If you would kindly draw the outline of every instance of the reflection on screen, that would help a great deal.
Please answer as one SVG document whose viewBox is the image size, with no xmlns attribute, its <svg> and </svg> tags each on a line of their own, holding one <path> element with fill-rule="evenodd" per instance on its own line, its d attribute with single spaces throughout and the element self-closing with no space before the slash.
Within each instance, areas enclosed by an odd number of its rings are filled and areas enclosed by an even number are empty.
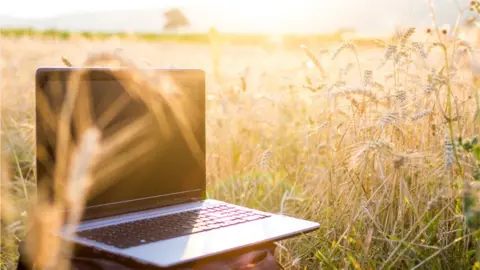
<svg viewBox="0 0 480 270">
<path fill-rule="evenodd" d="M 182 133 L 173 111 L 160 96 L 146 99 L 150 106 L 136 94 L 128 93 L 123 86 L 130 82 L 114 80 L 112 75 L 104 71 L 96 71 L 91 73 L 91 78 L 81 81 L 86 87 L 80 91 L 75 105 L 71 128 L 73 141 L 77 144 L 82 132 L 91 122 L 102 130 L 102 144 L 97 165 L 94 169 L 94 185 L 87 203 L 87 207 L 141 199 L 201 189 L 205 189 L 205 173 L 204 163 L 198 161 L 194 156 Z M 37 183 L 45 183 L 52 187 L 55 162 L 59 157 L 55 157 L 56 133 L 56 123 L 65 95 L 67 74 L 62 73 L 59 78 L 48 76 L 37 85 L 37 112 L 36 116 L 37 152 Z M 202 72 L 191 70 L 177 70 L 173 71 L 161 71 L 171 75 L 179 90 L 189 101 L 188 105 L 182 104 L 196 140 L 202 151 L 205 152 L 205 101 L 204 76 Z M 56 196 L 51 188 L 51 197 Z"/>
</svg>

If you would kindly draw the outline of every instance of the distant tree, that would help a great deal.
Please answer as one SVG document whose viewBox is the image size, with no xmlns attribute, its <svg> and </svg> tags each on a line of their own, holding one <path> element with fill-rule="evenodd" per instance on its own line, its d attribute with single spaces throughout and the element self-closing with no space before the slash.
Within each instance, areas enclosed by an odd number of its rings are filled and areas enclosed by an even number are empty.
<svg viewBox="0 0 480 270">
<path fill-rule="evenodd" d="M 351 27 L 344 27 L 339 29 L 336 31 L 340 34 L 351 34 L 356 32 L 355 28 Z"/>
<path fill-rule="evenodd" d="M 331 38 L 335 39 L 336 41 L 345 39 L 356 34 L 356 32 L 355 28 L 349 27 L 343 27 L 341 28 L 340 28 L 331 35 Z"/>
<path fill-rule="evenodd" d="M 177 8 L 173 8 L 164 12 L 165 23 L 164 26 L 164 30 L 177 30 L 180 28 L 190 26 L 190 22 L 181 10 Z"/>
</svg>

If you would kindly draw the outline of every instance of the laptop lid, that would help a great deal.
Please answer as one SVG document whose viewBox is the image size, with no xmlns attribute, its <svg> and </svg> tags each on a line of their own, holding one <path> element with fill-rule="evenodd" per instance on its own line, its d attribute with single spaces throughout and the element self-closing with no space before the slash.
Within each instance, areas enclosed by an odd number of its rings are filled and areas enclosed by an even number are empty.
<svg viewBox="0 0 480 270">
<path fill-rule="evenodd" d="M 143 95 L 139 87 L 129 87 L 135 84 L 136 77 L 120 76 L 125 69 L 89 68 L 80 80 L 80 87 L 74 108 L 74 112 L 71 123 L 71 136 L 74 144 L 78 146 L 82 129 L 89 118 L 102 132 L 101 146 L 98 161 L 93 170 L 93 187 L 86 202 L 83 220 L 105 217 L 204 199 L 206 185 L 205 162 L 205 74 L 202 70 L 170 69 L 149 69 L 142 72 L 153 74 L 161 82 L 171 82 L 161 84 L 165 90 L 177 90 L 167 94 L 175 96 L 172 100 L 182 99 L 181 112 L 189 121 L 192 137 L 201 151 L 203 159 L 196 158 L 178 120 L 178 116 L 161 95 Z M 54 180 L 55 161 L 61 158 L 56 156 L 57 130 L 56 126 L 68 87 L 68 81 L 72 72 L 82 68 L 38 68 L 36 75 L 36 143 L 37 185 L 46 187 L 52 200 L 56 197 L 53 186 Z"/>
</svg>

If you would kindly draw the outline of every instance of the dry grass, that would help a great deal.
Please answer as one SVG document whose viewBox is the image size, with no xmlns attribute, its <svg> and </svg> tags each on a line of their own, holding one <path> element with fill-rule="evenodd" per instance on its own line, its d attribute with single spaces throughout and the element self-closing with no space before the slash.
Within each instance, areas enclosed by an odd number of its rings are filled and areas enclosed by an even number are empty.
<svg viewBox="0 0 480 270">
<path fill-rule="evenodd" d="M 21 213 L 30 197 L 28 192 L 32 186 L 34 70 L 40 65 L 62 65 L 62 55 L 73 63 L 84 63 L 88 53 L 102 51 L 121 53 L 142 65 L 204 68 L 208 73 L 207 150 L 208 192 L 210 197 L 273 212 L 319 221 L 322 226 L 318 232 L 279 243 L 278 260 L 289 269 L 350 268 L 410 268 L 416 266 L 438 269 L 470 269 L 475 262 L 475 235 L 467 226 L 462 203 L 462 192 L 466 183 L 474 180 L 476 164 L 456 143 L 458 137 L 471 138 L 478 133 L 476 90 L 470 68 L 453 58 L 460 47 L 451 42 L 437 43 L 434 37 L 420 43 L 411 43 L 411 30 L 386 43 L 383 50 L 375 48 L 361 50 L 348 43 L 331 48 L 305 48 L 294 51 L 273 50 L 268 52 L 254 47 L 226 47 L 215 57 L 216 69 L 212 68 L 211 50 L 208 46 L 133 42 L 116 40 L 93 42 L 83 40 L 57 41 L 26 39 L 4 39 L 0 42 L 3 100 L 2 123 L 7 150 L 13 159 L 11 203 L 19 209 L 12 213 Z M 2 267 L 6 266 L 13 256 L 2 242 Z M 21 235 L 21 227 L 7 236 Z M 8 224 L 2 224 L 2 230 L 13 228 Z M 12 224 L 22 217 L 11 217 Z M 448 45 L 446 59 L 442 50 Z"/>
</svg>

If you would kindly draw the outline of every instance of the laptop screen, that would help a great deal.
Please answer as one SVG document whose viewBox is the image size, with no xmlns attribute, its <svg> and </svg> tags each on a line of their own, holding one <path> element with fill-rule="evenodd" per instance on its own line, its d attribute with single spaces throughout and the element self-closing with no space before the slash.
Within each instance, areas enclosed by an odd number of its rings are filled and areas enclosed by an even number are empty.
<svg viewBox="0 0 480 270">
<path fill-rule="evenodd" d="M 101 139 L 92 176 L 92 187 L 89 192 L 86 203 L 86 217 L 100 217 L 151 208 L 175 203 L 205 195 L 205 76 L 201 70 L 153 70 L 161 80 L 158 88 L 143 90 L 144 85 L 133 84 L 134 77 L 124 76 L 114 76 L 119 74 L 103 69 L 96 69 L 86 73 L 81 79 L 71 119 L 71 132 L 72 150 L 79 146 L 85 130 L 93 125 L 102 131 Z M 37 71 L 36 104 L 37 176 L 38 186 L 46 186 L 51 199 L 58 196 L 54 190 L 54 173 L 58 160 L 68 158 L 56 156 L 58 122 L 64 102 L 71 69 L 46 69 Z M 164 90 L 163 94 L 154 91 L 160 89 Z"/>
</svg>

